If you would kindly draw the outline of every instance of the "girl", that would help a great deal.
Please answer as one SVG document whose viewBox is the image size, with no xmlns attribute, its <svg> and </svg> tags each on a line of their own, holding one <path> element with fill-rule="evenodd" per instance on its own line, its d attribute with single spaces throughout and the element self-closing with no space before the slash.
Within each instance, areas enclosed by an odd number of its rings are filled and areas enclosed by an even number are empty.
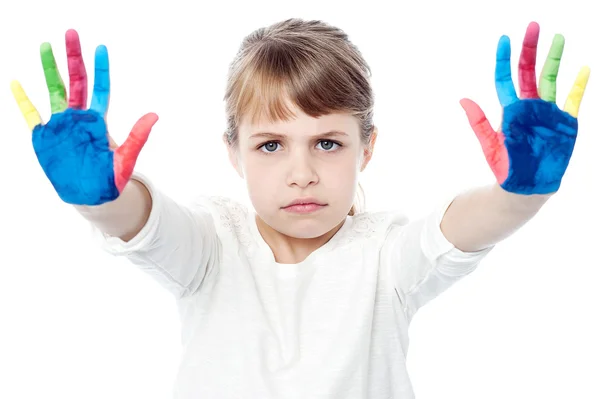
<svg viewBox="0 0 600 399">
<path fill-rule="evenodd" d="M 52 117 L 45 125 L 17 82 L 12 85 L 14 96 L 33 134 L 33 146 L 42 168 L 64 202 L 74 205 L 94 226 L 106 251 L 125 257 L 151 275 L 175 296 L 180 310 L 184 351 L 174 391 L 175 398 L 369 398 L 414 398 L 406 366 L 409 322 L 419 308 L 475 269 L 494 246 L 532 218 L 558 188 L 570 158 L 577 133 L 577 112 L 590 71 L 582 69 L 563 112 L 555 104 L 555 79 L 564 43 L 562 36 L 556 36 L 537 88 L 534 68 L 539 28 L 534 22 L 527 29 L 519 65 L 520 99 L 516 94 L 510 71 L 510 45 L 507 37 L 500 38 L 495 81 L 504 116 L 500 131 L 494 131 L 478 106 L 469 100 L 461 101 L 496 179 L 494 184 L 463 193 L 427 217 L 411 222 L 392 212 L 371 213 L 362 211 L 357 196 L 357 176 L 371 160 L 378 132 L 372 121 L 374 105 L 368 65 L 343 31 L 322 22 L 291 19 L 258 30 L 247 36 L 231 66 L 225 98 L 228 123 L 223 139 L 232 165 L 246 183 L 253 210 L 221 197 L 201 198 L 190 206 L 179 205 L 155 187 L 149 179 L 133 170 L 137 158 L 157 118 L 154 113 L 143 116 L 120 147 L 109 138 L 105 121 L 109 95 L 109 68 L 106 47 L 97 47 L 93 96 L 87 109 L 87 79 L 77 32 L 70 30 L 66 35 L 71 94 L 68 99 L 49 43 L 41 46 L 41 56 L 51 101 Z"/>
</svg>

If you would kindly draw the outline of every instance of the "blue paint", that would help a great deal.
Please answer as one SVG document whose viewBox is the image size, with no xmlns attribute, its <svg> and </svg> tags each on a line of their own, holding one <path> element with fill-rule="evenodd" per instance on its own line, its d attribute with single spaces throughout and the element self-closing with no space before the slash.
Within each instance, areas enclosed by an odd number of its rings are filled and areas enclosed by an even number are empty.
<svg viewBox="0 0 600 399">
<path fill-rule="evenodd" d="M 61 199 L 67 203 L 77 205 L 97 205 L 114 200 L 118 197 L 119 193 L 114 181 L 113 153 L 109 148 L 107 129 L 103 115 L 93 110 L 78 110 L 70 108 L 63 112 L 54 114 L 46 125 L 37 125 L 33 131 L 32 141 L 39 163 Z"/>
<path fill-rule="evenodd" d="M 497 48 L 495 74 L 495 84 L 498 98 L 502 107 L 505 107 L 518 101 L 519 99 L 516 92 L 511 73 L 511 56 L 510 39 L 504 35 L 499 40 Z"/>
<path fill-rule="evenodd" d="M 506 180 L 500 185 L 506 190 L 510 192 L 527 195 L 534 194 L 550 194 L 558 191 L 563 176 L 569 163 L 577 137 L 578 123 L 577 119 L 559 109 L 556 104 L 539 99 L 524 99 L 512 103 L 504 108 L 502 130 L 505 136 L 505 144 L 509 157 L 509 172 Z"/>
<path fill-rule="evenodd" d="M 95 55 L 95 69 L 93 93 L 91 101 L 90 109 L 95 111 L 101 115 L 106 115 L 108 109 L 110 93 L 110 83 L 108 49 L 102 45 L 97 47 Z"/>
</svg>

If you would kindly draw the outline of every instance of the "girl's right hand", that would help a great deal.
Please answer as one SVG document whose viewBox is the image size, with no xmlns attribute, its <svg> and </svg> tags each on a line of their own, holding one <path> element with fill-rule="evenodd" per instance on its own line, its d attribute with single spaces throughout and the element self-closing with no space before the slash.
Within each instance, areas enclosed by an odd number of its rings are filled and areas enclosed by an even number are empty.
<svg viewBox="0 0 600 399">
<path fill-rule="evenodd" d="M 109 61 L 106 46 L 98 46 L 95 55 L 95 79 L 90 109 L 85 109 L 87 102 L 87 76 L 82 56 L 79 38 L 76 31 L 70 29 L 65 35 L 70 85 L 70 95 L 67 103 L 65 86 L 57 68 L 51 45 L 47 43 L 42 44 L 40 50 L 47 86 L 49 90 L 52 114 L 47 124 L 43 124 L 40 115 L 25 93 L 18 81 L 12 81 L 11 88 L 15 99 L 32 133 L 33 146 L 39 163 L 61 199 L 68 204 L 92 206 L 115 200 L 120 194 L 131 177 L 136 161 L 158 117 L 155 113 L 148 113 L 139 119 L 122 145 L 118 147 L 109 136 L 105 120 L 108 108 L 110 90 Z"/>
</svg>

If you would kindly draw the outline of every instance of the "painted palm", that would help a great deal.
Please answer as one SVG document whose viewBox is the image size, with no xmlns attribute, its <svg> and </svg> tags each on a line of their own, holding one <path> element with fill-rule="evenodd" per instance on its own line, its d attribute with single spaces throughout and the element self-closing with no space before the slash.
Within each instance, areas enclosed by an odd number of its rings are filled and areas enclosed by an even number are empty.
<svg viewBox="0 0 600 399">
<path fill-rule="evenodd" d="M 106 46 L 98 46 L 95 55 L 95 71 L 93 93 L 90 106 L 86 109 L 88 88 L 87 75 L 81 52 L 79 37 L 76 31 L 70 30 L 65 34 L 70 86 L 69 98 L 67 99 L 66 89 L 57 67 L 50 43 L 41 44 L 40 53 L 50 98 L 52 116 L 45 125 L 38 112 L 25 93 L 19 82 L 13 80 L 11 87 L 15 99 L 32 133 L 33 147 L 40 165 L 61 199 L 67 203 L 78 205 L 97 205 L 114 200 L 118 197 L 131 177 L 136 162 L 153 126 L 158 119 L 157 114 L 149 113 L 139 119 L 122 145 L 118 146 L 111 142 L 105 121 L 109 105 L 110 89 L 109 60 Z"/>
<path fill-rule="evenodd" d="M 484 113 L 477 104 L 468 99 L 461 100 L 461 104 L 480 143 L 487 161 L 502 188 L 513 193 L 526 195 L 537 194 L 552 194 L 558 190 L 572 155 L 578 131 L 578 110 L 591 72 L 587 66 L 581 69 L 569 94 L 563 111 L 556 104 L 556 80 L 564 46 L 564 37 L 560 34 L 555 36 L 541 73 L 539 85 L 536 84 L 536 59 L 539 34 L 539 25 L 533 21 L 527 28 L 519 61 L 519 73 L 520 99 L 517 95 L 511 75 L 511 53 L 509 37 L 505 36 L 500 37 L 497 49 L 495 76 L 497 94 L 503 111 L 501 127 L 496 132 L 491 126 Z"/>
</svg>

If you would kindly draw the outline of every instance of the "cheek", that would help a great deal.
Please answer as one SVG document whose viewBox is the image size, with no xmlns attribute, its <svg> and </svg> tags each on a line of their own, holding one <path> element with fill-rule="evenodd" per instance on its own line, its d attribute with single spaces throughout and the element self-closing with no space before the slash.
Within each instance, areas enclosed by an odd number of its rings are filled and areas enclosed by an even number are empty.
<svg viewBox="0 0 600 399">
<path fill-rule="evenodd" d="M 272 193 L 277 191 L 279 189 L 278 185 L 282 178 L 282 168 L 275 168 L 272 164 L 268 162 L 259 155 L 254 154 L 245 158 L 242 165 L 246 182 L 250 195 L 256 198 L 268 198 L 272 197 Z"/>
<path fill-rule="evenodd" d="M 353 188 L 352 187 L 356 184 L 359 171 L 359 166 L 357 162 L 357 158 L 351 153 L 341 156 L 333 162 L 328 162 L 322 165 L 319 171 L 320 180 L 329 188 L 342 190 L 346 191 Z"/>
<path fill-rule="evenodd" d="M 282 159 L 277 159 L 273 156 L 267 157 L 260 154 L 245 154 L 241 164 L 249 193 L 254 198 L 263 200 L 276 197 L 281 191 L 287 180 L 286 169 L 281 163 Z M 335 156 L 326 155 L 322 157 L 316 156 L 312 161 L 321 186 L 329 191 L 339 193 L 342 197 L 352 192 L 357 184 L 360 165 L 359 157 L 352 150 Z"/>
</svg>

